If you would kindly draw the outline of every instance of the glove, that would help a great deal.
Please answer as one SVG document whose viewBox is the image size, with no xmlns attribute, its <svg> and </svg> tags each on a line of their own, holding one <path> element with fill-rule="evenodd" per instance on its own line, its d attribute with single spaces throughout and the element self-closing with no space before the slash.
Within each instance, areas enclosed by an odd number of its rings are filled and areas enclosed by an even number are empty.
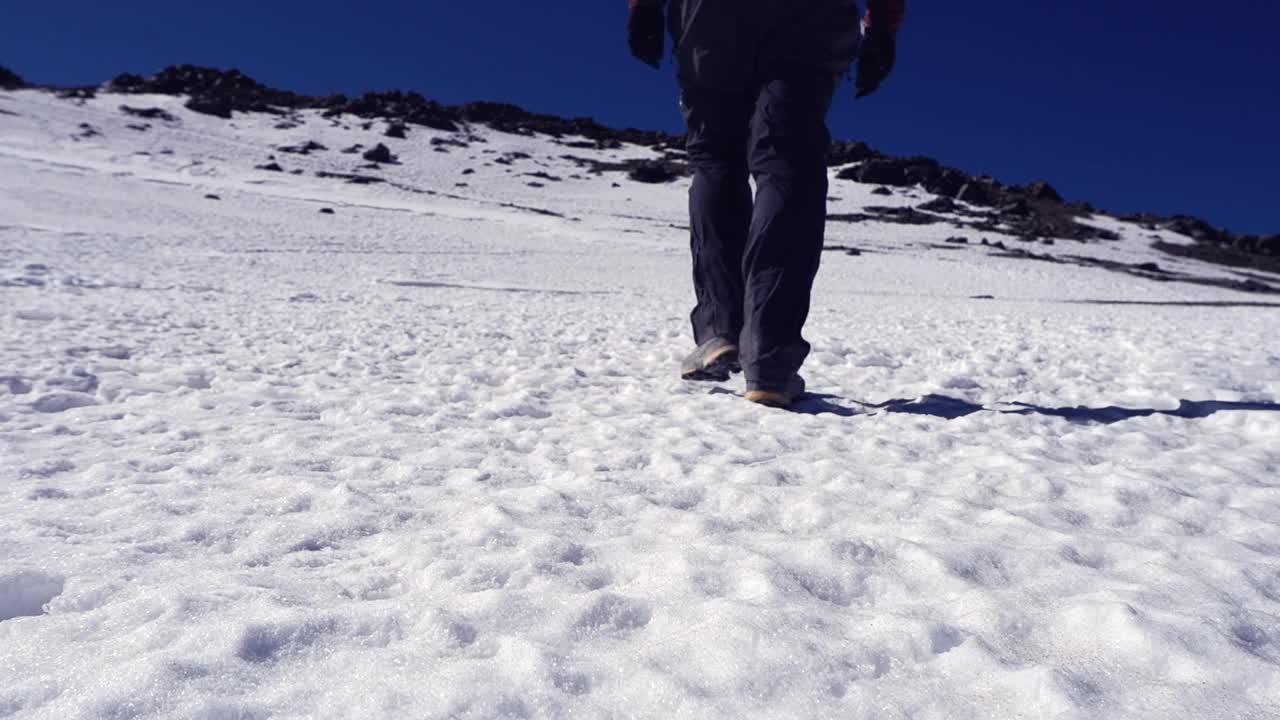
<svg viewBox="0 0 1280 720">
<path fill-rule="evenodd" d="M 892 30 L 871 27 L 866 29 L 857 65 L 855 98 L 860 99 L 869 95 L 877 90 L 893 69 L 896 59 L 896 35 Z"/>
<path fill-rule="evenodd" d="M 664 52 L 664 19 L 661 5 L 632 1 L 627 28 L 628 41 L 632 55 L 643 62 L 655 68 L 659 68 Z"/>
</svg>

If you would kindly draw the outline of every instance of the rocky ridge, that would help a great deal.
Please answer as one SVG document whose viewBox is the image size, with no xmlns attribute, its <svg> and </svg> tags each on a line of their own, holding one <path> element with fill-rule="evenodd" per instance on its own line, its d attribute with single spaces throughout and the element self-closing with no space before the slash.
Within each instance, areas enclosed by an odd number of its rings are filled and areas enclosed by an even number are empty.
<svg viewBox="0 0 1280 720">
<path fill-rule="evenodd" d="M 23 88 L 27 86 L 26 82 L 18 75 L 4 66 L 0 66 L 0 89 L 10 90 Z"/>
<path fill-rule="evenodd" d="M 319 109 L 328 117 L 343 115 L 388 122 L 389 137 L 402 137 L 411 125 L 462 133 L 475 124 L 510 133 L 551 136 L 570 148 L 613 149 L 629 144 L 652 148 L 662 155 L 658 160 L 605 163 L 568 154 L 564 157 L 595 173 L 625 172 L 633 182 L 667 182 L 689 173 L 682 137 L 663 132 L 605 127 L 590 118 L 566 118 L 530 112 L 510 104 L 483 101 L 450 106 L 429 100 L 417 92 L 372 92 L 353 98 L 344 95 L 310 96 L 267 87 L 239 71 L 177 65 L 148 76 L 123 73 L 101 86 L 56 89 L 69 98 L 90 97 L 97 92 L 186 96 L 188 110 L 229 119 L 234 112 L 271 113 L 286 118 L 296 110 Z M 1010 186 L 988 176 L 974 176 L 926 157 L 896 157 L 881 153 L 862 142 L 833 142 L 828 165 L 839 168 L 836 178 L 880 186 L 880 194 L 893 194 L 891 188 L 920 187 L 940 198 L 911 209 L 868 208 L 868 215 L 831 218 L 846 221 L 864 219 L 911 224 L 958 221 L 961 226 L 1015 235 L 1025 240 L 1051 243 L 1056 240 L 1105 241 L 1117 239 L 1114 233 L 1080 221 L 1098 212 L 1086 203 L 1067 202 L 1047 181 Z M 1280 236 L 1237 235 L 1195 217 L 1136 214 L 1115 216 L 1151 231 L 1156 247 L 1168 253 L 1241 268 L 1280 272 Z M 31 87 L 20 76 L 0 65 L 0 89 Z M 1168 231 L 1195 239 L 1194 247 L 1165 242 L 1155 234 Z"/>
</svg>

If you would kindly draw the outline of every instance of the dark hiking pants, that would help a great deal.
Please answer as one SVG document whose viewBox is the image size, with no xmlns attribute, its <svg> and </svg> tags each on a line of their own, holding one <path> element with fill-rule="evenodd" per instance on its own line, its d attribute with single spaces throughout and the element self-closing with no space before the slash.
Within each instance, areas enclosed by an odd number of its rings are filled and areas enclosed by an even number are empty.
<svg viewBox="0 0 1280 720">
<path fill-rule="evenodd" d="M 749 389 L 782 390 L 804 362 L 811 348 L 800 334 L 809 312 L 810 294 L 822 252 L 827 194 L 826 155 L 830 139 L 825 120 L 836 86 L 855 56 L 859 37 L 858 11 L 851 0 L 672 0 L 670 23 L 679 63 L 682 108 L 688 128 L 688 154 L 695 173 L 690 193 L 691 238 L 696 305 L 691 318 L 698 345 L 718 336 L 738 343 Z M 755 177 L 756 190 L 753 198 L 748 177 Z"/>
</svg>

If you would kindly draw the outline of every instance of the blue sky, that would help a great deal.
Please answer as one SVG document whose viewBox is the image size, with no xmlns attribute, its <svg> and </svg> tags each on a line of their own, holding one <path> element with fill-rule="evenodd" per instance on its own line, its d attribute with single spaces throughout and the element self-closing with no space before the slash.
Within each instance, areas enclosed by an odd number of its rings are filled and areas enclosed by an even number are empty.
<svg viewBox="0 0 1280 720">
<path fill-rule="evenodd" d="M 1252 0 L 1075 3 L 999 0 L 966 3 L 911 0 L 899 50 L 899 69 L 879 94 L 856 104 L 846 86 L 830 117 L 833 134 L 898 154 L 924 154 L 969 171 L 988 173 L 1010 182 L 1047 178 L 1069 199 L 1090 201 L 1108 210 L 1195 214 L 1239 232 L 1280 233 L 1280 42 L 1280 5 Z M 483 98 L 514 102 L 539 111 L 596 118 L 611 125 L 680 130 L 672 67 L 656 72 L 628 59 L 623 33 L 625 0 L 459 0 L 269 3 L 228 0 L 205 4 L 147 0 L 112 3 L 68 1 L 11 3 L 0 31 L 0 62 L 35 83 L 94 84 L 123 71 L 145 73 L 180 62 L 239 68 L 269 85 L 310 93 L 403 88 L 449 103 Z"/>
</svg>

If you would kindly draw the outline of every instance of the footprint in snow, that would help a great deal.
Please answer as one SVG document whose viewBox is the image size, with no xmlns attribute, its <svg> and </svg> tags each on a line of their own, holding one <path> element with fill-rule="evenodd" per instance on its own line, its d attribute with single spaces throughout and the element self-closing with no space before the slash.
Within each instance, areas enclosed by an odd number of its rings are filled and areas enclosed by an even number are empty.
<svg viewBox="0 0 1280 720">
<path fill-rule="evenodd" d="M 42 413 L 59 413 L 78 408 L 85 407 L 97 404 L 96 400 L 93 396 L 78 392 L 57 392 L 44 395 L 33 402 L 31 406 L 35 411 Z"/>
<path fill-rule="evenodd" d="M 52 460 L 26 467 L 19 471 L 19 479 L 26 479 L 37 478 L 46 479 L 61 473 L 67 472 L 75 469 L 75 465 L 64 459 Z"/>
<path fill-rule="evenodd" d="M 33 617 L 43 615 L 45 606 L 55 598 L 62 594 L 65 587 L 65 579 L 59 576 L 37 571 L 19 571 L 0 575 L 0 622 L 22 617 Z"/>
<path fill-rule="evenodd" d="M 576 623 L 578 629 L 588 634 L 601 633 L 630 633 L 645 627 L 652 618 L 652 610 L 646 603 L 612 594 L 605 594 L 595 600 L 585 612 L 581 615 Z"/>
<path fill-rule="evenodd" d="M 337 624 L 332 618 L 297 622 L 263 623 L 250 625 L 242 632 L 236 651 L 237 657 L 247 662 L 260 664 L 274 662 L 286 656 L 299 654 L 308 648 L 321 642 L 328 636 L 335 634 L 338 629 Z"/>
</svg>

